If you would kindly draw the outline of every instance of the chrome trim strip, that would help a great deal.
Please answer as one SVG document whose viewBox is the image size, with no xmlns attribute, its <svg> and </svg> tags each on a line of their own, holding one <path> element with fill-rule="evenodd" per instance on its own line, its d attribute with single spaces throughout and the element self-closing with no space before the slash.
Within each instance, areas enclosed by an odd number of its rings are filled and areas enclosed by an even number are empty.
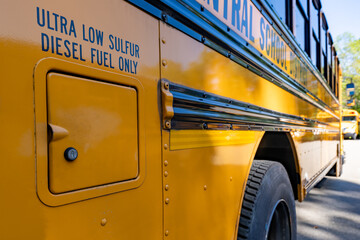
<svg viewBox="0 0 360 240">
<path fill-rule="evenodd" d="M 339 129 L 332 127 L 329 123 L 279 112 L 264 108 L 251 104 L 221 96 L 200 90 L 173 83 L 163 78 L 162 82 L 166 82 L 169 90 L 173 98 L 173 107 L 174 115 L 171 119 L 171 129 L 218 129 L 270 131 L 289 131 L 293 130 L 316 131 L 331 132 L 338 133 Z"/>
</svg>

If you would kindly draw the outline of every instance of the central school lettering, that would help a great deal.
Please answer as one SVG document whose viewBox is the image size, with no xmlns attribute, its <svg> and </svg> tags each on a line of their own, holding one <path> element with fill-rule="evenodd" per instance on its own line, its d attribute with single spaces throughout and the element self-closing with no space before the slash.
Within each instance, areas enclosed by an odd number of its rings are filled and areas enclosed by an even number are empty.
<svg viewBox="0 0 360 240">
<path fill-rule="evenodd" d="M 232 0 L 231 20 L 231 24 L 235 27 L 248 38 L 253 42 L 255 42 L 255 38 L 254 38 L 252 30 L 253 22 L 252 24 L 253 18 L 253 8 L 252 4 L 248 9 L 248 0 L 243 0 L 241 6 L 241 0 L 236 1 Z"/>
<path fill-rule="evenodd" d="M 265 24 L 265 21 L 263 17 L 261 17 L 260 22 L 260 37 L 259 41 L 261 50 L 265 51 L 266 49 L 266 55 L 273 60 L 277 62 L 276 63 L 281 65 L 285 70 L 288 70 L 287 61 L 287 53 L 288 51 L 287 46 L 277 33 L 271 28 L 267 22 Z"/>
<path fill-rule="evenodd" d="M 211 13 L 221 21 L 228 26 L 228 31 L 231 30 L 249 43 L 265 57 L 298 82 L 305 83 L 307 74 L 310 72 L 298 56 L 285 41 L 281 35 L 275 29 L 251 0 L 225 0 L 221 1 L 217 0 L 195 0 L 206 8 Z"/>
</svg>

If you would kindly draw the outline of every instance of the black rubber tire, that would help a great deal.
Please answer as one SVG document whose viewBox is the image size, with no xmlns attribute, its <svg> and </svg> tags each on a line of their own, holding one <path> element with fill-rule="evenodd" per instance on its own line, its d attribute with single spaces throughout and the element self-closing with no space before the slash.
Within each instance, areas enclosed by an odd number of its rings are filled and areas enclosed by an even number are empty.
<svg viewBox="0 0 360 240">
<path fill-rule="evenodd" d="M 257 240 L 270 239 L 281 239 L 292 240 L 296 239 L 296 215 L 294 195 L 288 175 L 285 169 L 280 163 L 276 162 L 261 160 L 254 160 L 252 165 L 247 183 L 241 211 L 238 232 L 238 239 L 252 239 Z"/>
</svg>

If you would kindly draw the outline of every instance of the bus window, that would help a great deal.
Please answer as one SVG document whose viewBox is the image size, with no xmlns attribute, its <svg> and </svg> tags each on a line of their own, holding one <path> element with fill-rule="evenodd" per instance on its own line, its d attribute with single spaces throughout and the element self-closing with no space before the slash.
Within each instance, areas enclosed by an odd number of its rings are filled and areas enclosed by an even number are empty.
<svg viewBox="0 0 360 240">
<path fill-rule="evenodd" d="M 295 23 L 296 21 L 295 28 L 295 36 L 300 46 L 304 51 L 308 53 L 308 30 L 307 32 L 308 26 L 308 5 L 303 3 L 306 2 L 306 3 L 308 2 L 303 0 L 301 1 L 297 1 L 297 3 L 295 9 Z"/>
<path fill-rule="evenodd" d="M 291 2 L 293 1 L 289 0 L 268 0 L 271 6 L 275 11 L 281 20 L 291 29 L 291 18 Z"/>
<path fill-rule="evenodd" d="M 268 0 L 268 1 L 278 15 L 281 20 L 284 21 L 286 20 L 286 7 L 285 0 Z"/>
<path fill-rule="evenodd" d="M 312 28 L 311 35 L 311 47 L 310 45 L 311 51 L 311 58 L 314 65 L 320 70 L 320 57 L 319 52 L 320 52 L 319 31 L 319 21 L 320 11 L 319 13 L 320 6 L 319 2 L 317 0 L 313 0 L 311 4 L 310 10 L 310 14 L 311 30 Z"/>
<path fill-rule="evenodd" d="M 336 74 L 337 76 L 336 67 L 336 51 L 334 46 L 332 49 L 332 72 L 334 84 L 334 92 L 336 96 L 337 94 L 337 81 Z"/>
<path fill-rule="evenodd" d="M 328 37 L 327 52 L 327 62 L 329 70 L 328 73 L 328 81 L 331 88 L 332 90 L 334 86 L 333 83 L 332 66 L 332 47 L 333 43 L 332 38 L 330 33 L 328 33 Z"/>
<path fill-rule="evenodd" d="M 342 121 L 356 121 L 356 116 L 343 116 Z"/>
<path fill-rule="evenodd" d="M 326 45 L 327 39 L 327 30 L 328 28 L 325 16 L 322 12 L 321 23 L 321 33 L 320 37 L 321 41 L 321 53 L 322 57 L 321 66 L 321 72 L 324 76 L 326 80 L 327 78 L 327 43 Z"/>
</svg>

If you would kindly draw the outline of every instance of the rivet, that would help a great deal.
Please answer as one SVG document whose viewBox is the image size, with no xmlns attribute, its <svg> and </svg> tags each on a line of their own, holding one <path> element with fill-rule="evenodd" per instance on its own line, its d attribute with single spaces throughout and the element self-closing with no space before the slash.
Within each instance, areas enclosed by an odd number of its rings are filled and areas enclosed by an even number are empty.
<svg viewBox="0 0 360 240">
<path fill-rule="evenodd" d="M 168 172 L 166 170 L 164 173 L 165 178 L 166 177 L 168 176 Z"/>
<path fill-rule="evenodd" d="M 201 39 L 202 43 L 204 43 L 206 39 L 204 38 L 206 37 L 202 37 Z"/>
<path fill-rule="evenodd" d="M 204 11 L 204 6 L 201 6 L 200 9 L 202 11 Z"/>
<path fill-rule="evenodd" d="M 232 177 L 230 177 L 230 181 L 232 181 Z"/>
<path fill-rule="evenodd" d="M 166 128 L 170 129 L 171 128 L 171 124 L 169 120 L 166 120 L 165 123 Z"/>
<path fill-rule="evenodd" d="M 169 83 L 167 82 L 164 83 L 164 87 L 167 91 L 169 88 Z"/>
<path fill-rule="evenodd" d="M 169 235 L 169 231 L 167 229 L 165 232 L 165 236 L 168 236 Z"/>
<path fill-rule="evenodd" d="M 105 218 L 104 217 L 101 221 L 101 226 L 105 226 L 107 222 L 107 219 Z"/>
<path fill-rule="evenodd" d="M 207 186 L 205 184 L 204 186 L 204 190 L 206 191 L 207 190 Z"/>
<path fill-rule="evenodd" d="M 170 200 L 169 198 L 166 198 L 165 201 L 166 204 L 169 204 Z"/>
<path fill-rule="evenodd" d="M 166 159 L 164 162 L 165 167 L 166 166 L 168 166 L 168 161 Z"/>
<path fill-rule="evenodd" d="M 230 31 L 230 27 L 227 27 L 227 31 L 229 32 Z"/>
<path fill-rule="evenodd" d="M 168 145 L 166 144 L 164 144 L 164 149 L 168 149 Z"/>
<path fill-rule="evenodd" d="M 169 185 L 165 185 L 165 190 L 168 191 L 169 189 Z"/>
<path fill-rule="evenodd" d="M 167 61 L 166 60 L 162 60 L 162 65 L 165 66 L 167 65 Z"/>
<path fill-rule="evenodd" d="M 162 43 L 165 44 L 166 42 L 166 41 L 163 37 L 162 39 Z"/>
</svg>

